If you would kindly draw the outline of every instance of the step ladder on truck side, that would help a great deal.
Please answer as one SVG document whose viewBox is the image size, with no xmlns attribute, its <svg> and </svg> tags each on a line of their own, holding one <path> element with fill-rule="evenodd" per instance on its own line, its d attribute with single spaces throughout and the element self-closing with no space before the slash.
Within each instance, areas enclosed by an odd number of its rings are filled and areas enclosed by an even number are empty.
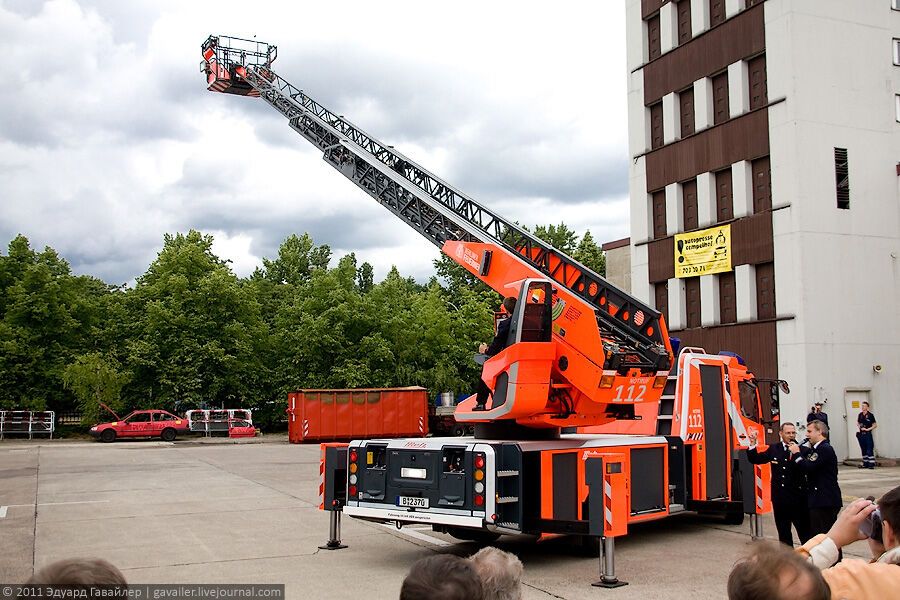
<svg viewBox="0 0 900 600">
<path fill-rule="evenodd" d="M 626 533 L 630 523 L 661 518 L 685 509 L 721 513 L 732 519 L 768 511 L 768 466 L 753 467 L 746 461 L 747 429 L 760 428 L 772 415 L 762 415 L 755 379 L 738 357 L 685 348 L 673 373 L 675 357 L 663 315 L 570 257 L 470 197 L 328 109 L 272 71 L 276 46 L 250 40 L 211 35 L 201 46 L 209 90 L 261 98 L 285 117 L 289 126 L 317 148 L 332 167 L 499 294 L 518 297 L 506 348 L 484 362 L 482 377 L 492 392 L 486 411 L 474 411 L 474 396 L 458 404 L 455 420 L 475 425 L 475 438 L 355 440 L 345 447 L 346 452 L 322 452 L 322 489 L 334 492 L 321 503 L 324 509 L 375 522 L 423 523 L 462 539 L 484 540 L 504 534 L 568 534 L 603 538 L 602 585 L 615 586 L 613 539 Z M 574 427 L 583 433 L 561 434 Z"/>
</svg>

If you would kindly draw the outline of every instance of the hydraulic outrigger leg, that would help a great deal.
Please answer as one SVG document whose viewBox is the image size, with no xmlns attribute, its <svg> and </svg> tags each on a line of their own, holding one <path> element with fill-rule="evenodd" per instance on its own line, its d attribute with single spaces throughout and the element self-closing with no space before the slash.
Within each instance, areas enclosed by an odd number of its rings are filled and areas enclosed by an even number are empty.
<svg viewBox="0 0 900 600">
<path fill-rule="evenodd" d="M 595 587 L 608 588 L 615 588 L 627 585 L 627 583 L 618 579 L 615 575 L 615 562 L 614 537 L 605 537 L 601 539 L 599 560 L 601 577 L 599 581 L 591 584 Z"/>
</svg>

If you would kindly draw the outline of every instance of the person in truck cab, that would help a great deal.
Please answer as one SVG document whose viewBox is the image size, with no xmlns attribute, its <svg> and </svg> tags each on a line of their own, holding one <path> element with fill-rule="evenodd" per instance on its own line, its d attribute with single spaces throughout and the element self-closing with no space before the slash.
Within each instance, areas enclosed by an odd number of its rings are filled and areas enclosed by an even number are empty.
<svg viewBox="0 0 900 600">
<path fill-rule="evenodd" d="M 493 340 L 489 345 L 485 343 L 480 344 L 478 352 L 490 357 L 495 355 L 507 347 L 511 321 L 511 317 L 515 309 L 517 301 L 516 297 L 508 297 L 503 300 L 502 307 L 508 316 L 498 322 L 497 332 Z M 483 379 L 479 378 L 476 397 L 476 406 L 472 409 L 480 411 L 485 410 L 487 399 L 491 392 L 490 388 L 486 385 Z"/>
</svg>

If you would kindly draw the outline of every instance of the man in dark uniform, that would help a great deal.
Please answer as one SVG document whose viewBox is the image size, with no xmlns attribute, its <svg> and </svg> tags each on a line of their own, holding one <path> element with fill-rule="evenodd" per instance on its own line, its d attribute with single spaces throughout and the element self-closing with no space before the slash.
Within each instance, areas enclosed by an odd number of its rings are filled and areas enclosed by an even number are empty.
<svg viewBox="0 0 900 600">
<path fill-rule="evenodd" d="M 820 533 L 827 533 L 835 521 L 842 506 L 842 496 L 838 481 L 838 465 L 836 453 L 827 440 L 828 428 L 823 422 L 816 420 L 807 424 L 807 436 L 811 448 L 801 448 L 795 443 L 788 445 L 792 456 L 791 460 L 808 476 L 808 502 L 810 522 L 810 534 L 814 536 Z"/>
<path fill-rule="evenodd" d="M 508 316 L 498 322 L 496 335 L 490 344 L 482 343 L 479 348 L 479 353 L 484 354 L 488 357 L 494 356 L 507 347 L 511 318 L 517 303 L 516 297 L 508 297 L 503 300 L 502 305 Z M 490 389 L 481 378 L 479 378 L 477 390 L 475 411 L 482 411 L 486 409 L 486 405 L 487 399 L 491 392 Z"/>
<path fill-rule="evenodd" d="M 873 413 L 869 412 L 869 403 L 864 401 L 862 404 L 862 409 L 858 416 L 857 422 L 859 430 L 857 436 L 861 450 L 863 462 L 860 468 L 874 469 L 876 465 L 874 453 L 874 441 L 872 431 L 877 427 L 877 423 Z"/>
<path fill-rule="evenodd" d="M 825 425 L 828 425 L 828 415 L 822 410 L 823 404 L 822 402 L 816 402 L 811 408 L 810 412 L 807 416 L 806 422 L 809 423 L 816 420 L 822 421 Z"/>
<path fill-rule="evenodd" d="M 781 442 L 759 449 L 757 445 L 757 431 L 751 430 L 748 435 L 751 446 L 747 454 L 749 462 L 756 464 L 771 463 L 771 494 L 775 521 L 779 539 L 785 545 L 793 548 L 792 524 L 796 529 L 801 545 L 810 539 L 809 512 L 807 506 L 807 488 L 805 472 L 791 460 L 790 445 L 796 443 L 796 429 L 793 423 L 786 422 L 781 425 L 780 432 Z"/>
</svg>

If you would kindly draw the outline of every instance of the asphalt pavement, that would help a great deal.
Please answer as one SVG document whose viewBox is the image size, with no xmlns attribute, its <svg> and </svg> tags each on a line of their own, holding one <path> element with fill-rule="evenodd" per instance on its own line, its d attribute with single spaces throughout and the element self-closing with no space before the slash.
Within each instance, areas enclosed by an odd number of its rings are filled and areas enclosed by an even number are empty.
<svg viewBox="0 0 900 600">
<path fill-rule="evenodd" d="M 143 441 L 107 443 L 61 441 L 0 441 L 0 583 L 22 583 L 37 569 L 59 559 L 90 556 L 110 560 L 133 583 L 284 583 L 287 598 L 397 598 L 402 580 L 413 561 L 439 551 L 469 556 L 479 547 L 433 531 L 427 526 L 402 529 L 344 518 L 343 539 L 349 548 L 330 552 L 318 548 L 328 537 L 328 514 L 318 510 L 319 448 L 315 445 L 289 445 L 282 436 L 231 443 L 227 440 Z M 599 561 L 584 554 L 571 537 L 538 542 L 528 536 L 504 537 L 493 545 L 516 553 L 525 563 L 525 599 L 636 598 L 723 598 L 729 569 L 750 545 L 749 525 L 733 526 L 688 513 L 630 528 L 629 535 L 616 541 L 616 574 L 630 585 L 610 591 L 589 586 L 599 578 Z M 900 484 L 900 466 L 871 471 L 842 467 L 839 478 L 846 500 L 871 494 L 877 496 Z M 853 544 L 845 555 L 869 558 L 864 543 Z M 763 518 L 765 537 L 775 539 L 774 522 L 770 514 Z"/>
</svg>

